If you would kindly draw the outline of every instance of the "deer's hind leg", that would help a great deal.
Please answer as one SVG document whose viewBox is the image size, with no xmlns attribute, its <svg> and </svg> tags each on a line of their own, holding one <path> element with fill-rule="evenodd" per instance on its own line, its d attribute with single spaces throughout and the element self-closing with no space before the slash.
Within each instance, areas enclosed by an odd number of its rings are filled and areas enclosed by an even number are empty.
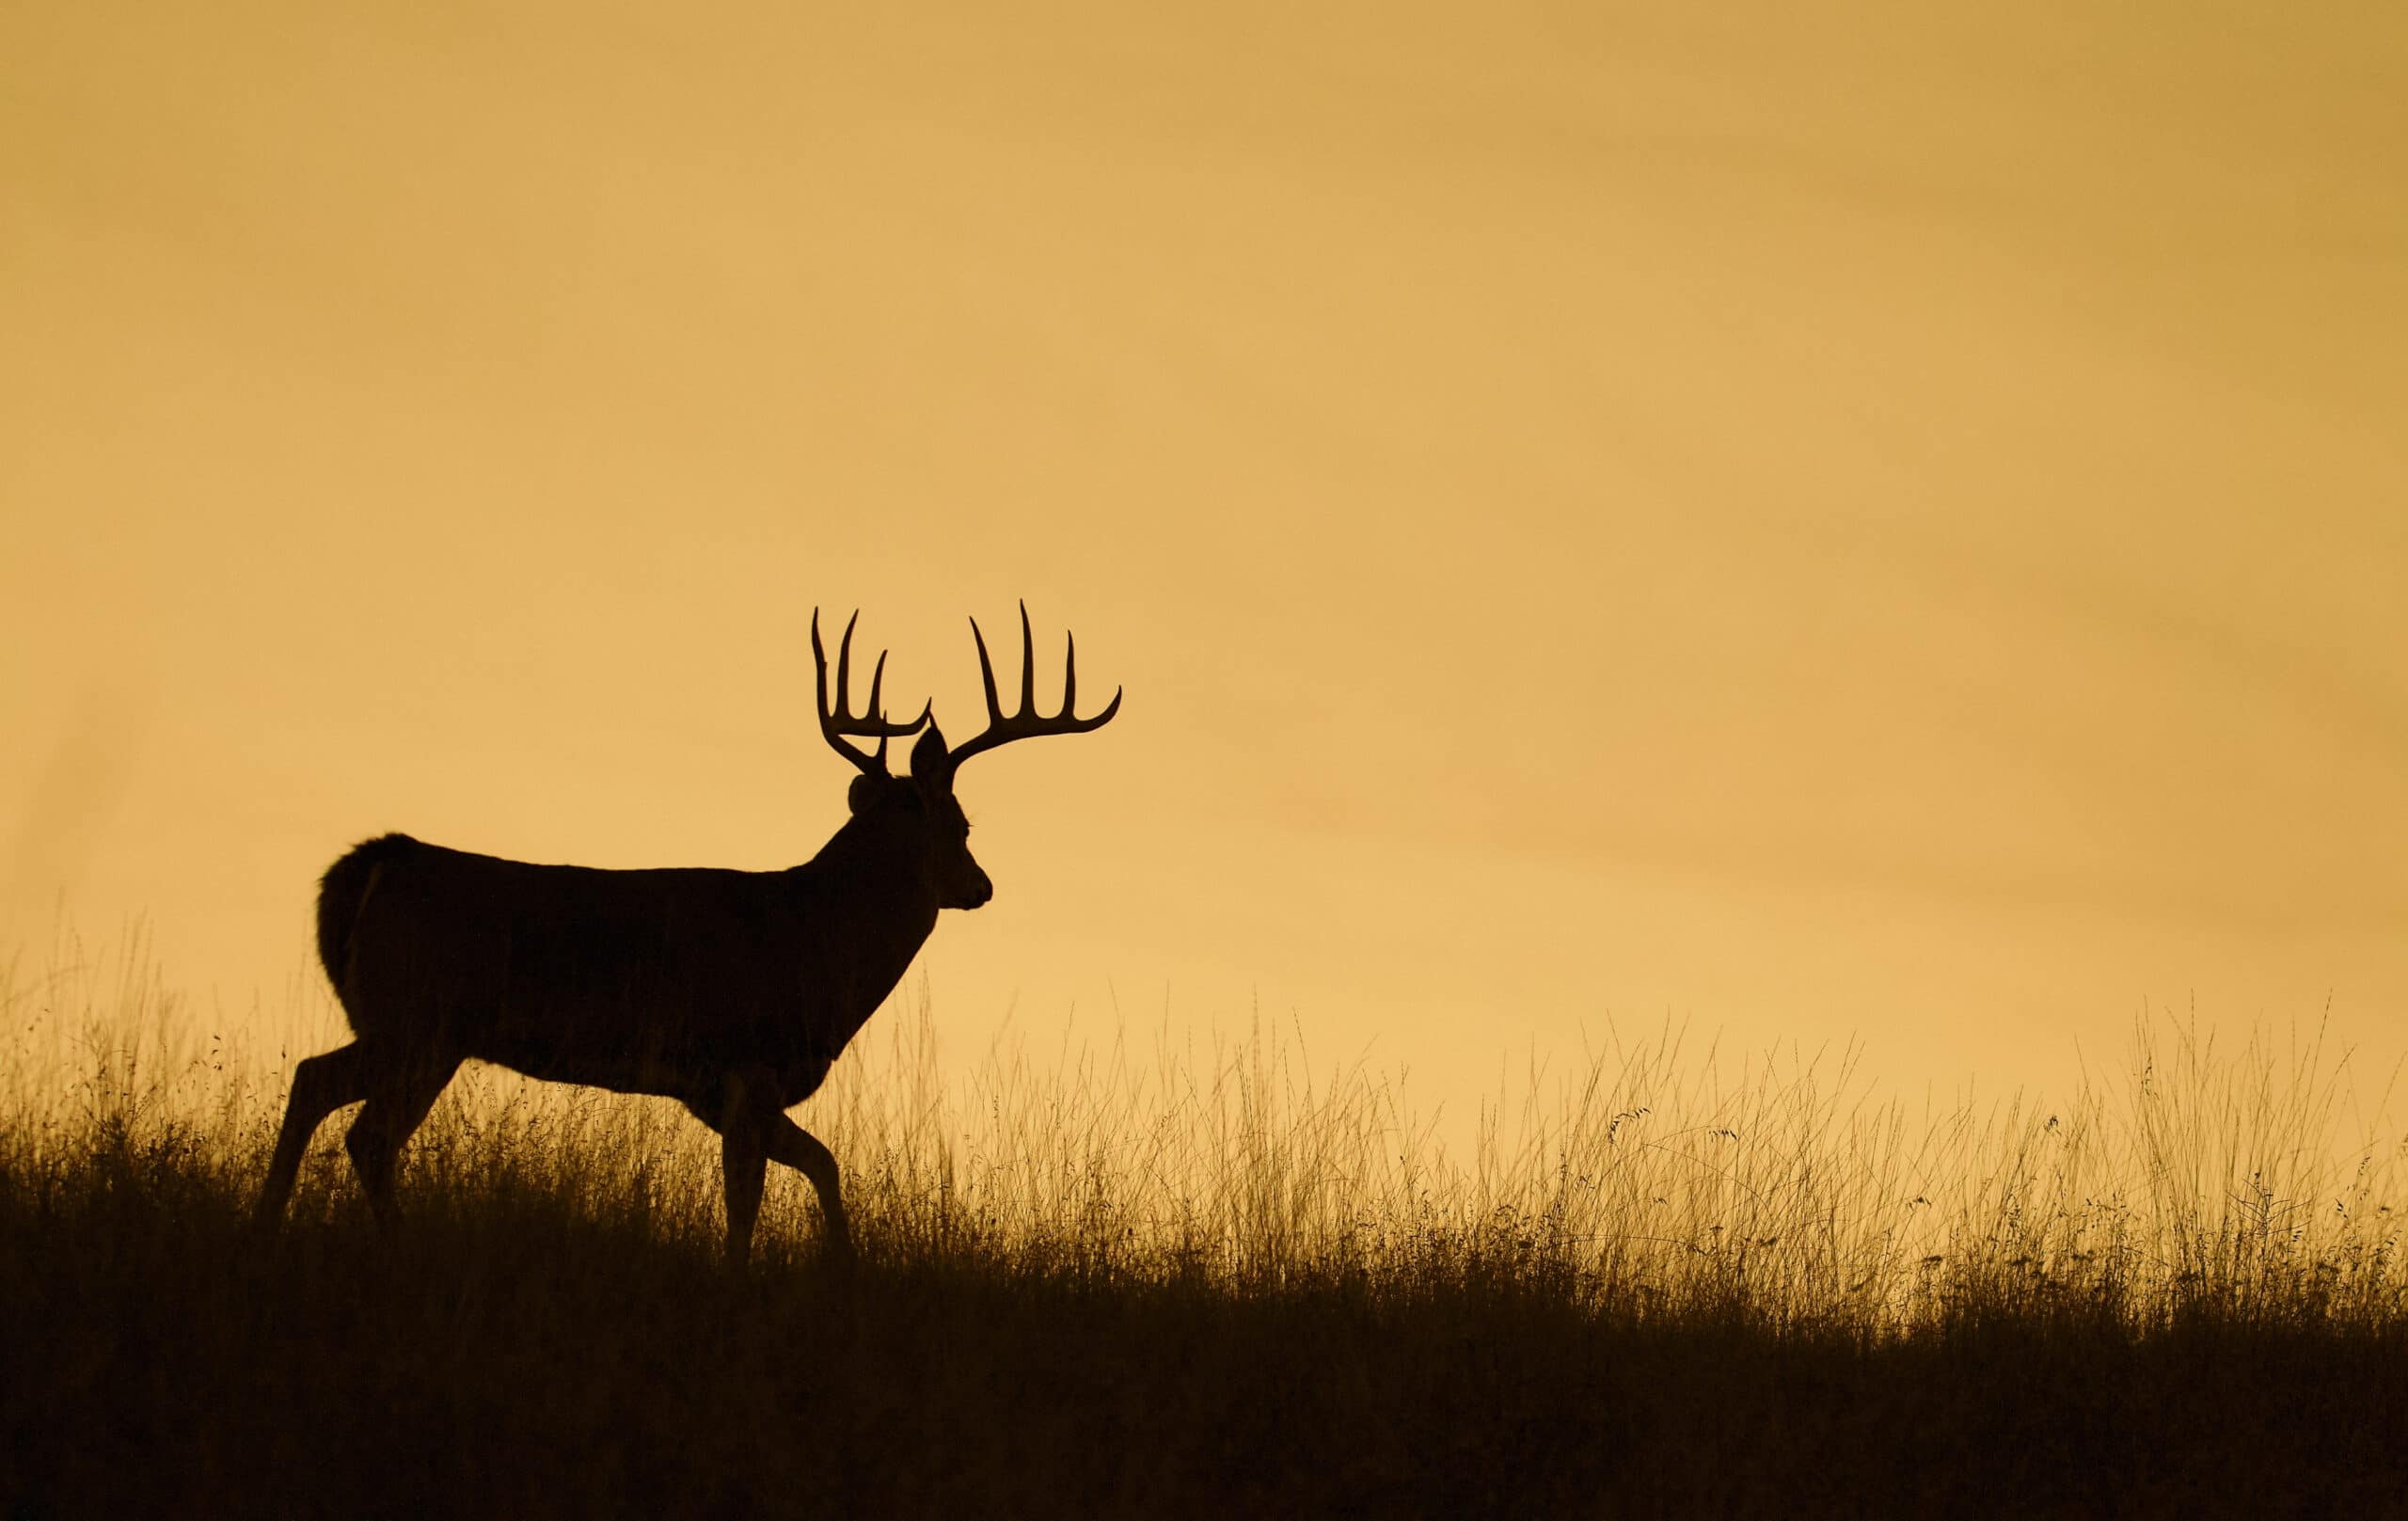
<svg viewBox="0 0 2408 1521">
<path fill-rule="evenodd" d="M 463 1060 L 455 1054 L 420 1053 L 381 1065 L 372 1077 L 366 1104 L 346 1135 L 346 1148 L 378 1226 L 389 1232 L 399 1226 L 399 1212 L 392 1188 L 398 1153 L 423 1120 Z"/>
<path fill-rule="evenodd" d="M 253 1214 L 256 1224 L 268 1227 L 282 1219 L 309 1143 L 319 1126 L 333 1111 L 370 1096 L 370 1069 L 362 1044 L 355 1041 L 337 1050 L 302 1060 L 296 1067 L 277 1143 Z"/>
</svg>

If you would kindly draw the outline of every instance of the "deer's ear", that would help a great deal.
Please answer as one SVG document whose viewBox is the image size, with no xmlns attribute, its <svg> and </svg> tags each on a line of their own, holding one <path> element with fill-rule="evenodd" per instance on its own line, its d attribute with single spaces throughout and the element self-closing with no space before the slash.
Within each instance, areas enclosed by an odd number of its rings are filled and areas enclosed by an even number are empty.
<svg viewBox="0 0 2408 1521">
<path fill-rule="evenodd" d="M 910 767 L 912 779 L 926 785 L 950 785 L 950 777 L 947 771 L 948 746 L 939 727 L 932 721 L 914 744 L 911 754 Z"/>
<path fill-rule="evenodd" d="M 848 806 L 851 813 L 858 816 L 867 811 L 877 800 L 882 778 L 864 773 L 855 777 L 848 789 Z"/>
</svg>

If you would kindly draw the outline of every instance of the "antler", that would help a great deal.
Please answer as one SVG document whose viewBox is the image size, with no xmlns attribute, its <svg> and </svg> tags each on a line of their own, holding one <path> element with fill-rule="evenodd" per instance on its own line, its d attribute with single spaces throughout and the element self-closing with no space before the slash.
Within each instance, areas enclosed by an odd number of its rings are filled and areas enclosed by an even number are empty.
<svg viewBox="0 0 2408 1521">
<path fill-rule="evenodd" d="M 1075 718 L 1075 637 L 1066 635 L 1065 695 L 1060 712 L 1048 718 L 1035 712 L 1033 639 L 1024 602 L 1019 605 L 1022 632 L 1022 674 L 1018 712 L 1008 717 L 1002 712 L 989 652 L 974 618 L 971 620 L 980 661 L 989 721 L 986 731 L 948 752 L 948 771 L 972 755 L 1015 740 L 1045 735 L 1085 733 L 1101 727 L 1117 714 L 1121 699 L 1120 688 L 1104 709 L 1090 719 Z"/>
<path fill-rule="evenodd" d="M 830 705 L 828 667 L 815 607 L 810 634 L 817 676 L 817 710 L 823 737 L 835 750 L 866 774 L 886 775 L 886 739 L 913 733 L 929 721 L 930 707 L 909 723 L 895 723 L 883 719 L 879 695 L 886 652 L 881 651 L 876 666 L 866 710 L 857 717 L 850 712 L 848 691 L 850 641 L 859 610 L 848 619 L 840 642 L 833 709 Z M 848 735 L 879 739 L 875 754 L 865 753 L 839 737 Z"/>
</svg>

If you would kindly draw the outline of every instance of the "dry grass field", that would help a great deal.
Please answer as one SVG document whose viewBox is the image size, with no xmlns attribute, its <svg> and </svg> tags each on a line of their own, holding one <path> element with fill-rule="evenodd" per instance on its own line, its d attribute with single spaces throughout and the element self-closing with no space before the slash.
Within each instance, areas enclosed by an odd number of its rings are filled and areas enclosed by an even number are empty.
<svg viewBox="0 0 2408 1521">
<path fill-rule="evenodd" d="M 9 1515 L 2317 1515 L 2408 1513 L 2408 1289 L 2399 1136 L 2350 1114 L 2340 1054 L 2277 1038 L 2229 1048 L 2162 1017 L 2140 1021 L 2125 1063 L 2060 1104 L 1884 1101 L 1841 1058 L 1733 1061 L 1662 1037 L 1613 1044 L 1497 1101 L 1468 1154 L 1446 1155 L 1393 1082 L 1359 1069 L 1315 1069 L 1270 1025 L 1206 1049 L 1037 1056 L 1005 1047 L 954 1084 L 941 1080 L 926 993 L 882 1014 L 800 1117 L 844 1163 L 861 1261 L 848 1274 L 819 1263 L 809 1187 L 777 1177 L 751 1270 L 720 1264 L 716 1149 L 673 1107 L 470 1072 L 407 1153 L 401 1235 L 378 1237 L 325 1129 L 282 1232 L 261 1237 L 246 1219 L 278 1113 L 280 1054 L 231 1050 L 182 1012 L 139 953 L 15 969 L 0 1140 L 0 1504 Z"/>
</svg>

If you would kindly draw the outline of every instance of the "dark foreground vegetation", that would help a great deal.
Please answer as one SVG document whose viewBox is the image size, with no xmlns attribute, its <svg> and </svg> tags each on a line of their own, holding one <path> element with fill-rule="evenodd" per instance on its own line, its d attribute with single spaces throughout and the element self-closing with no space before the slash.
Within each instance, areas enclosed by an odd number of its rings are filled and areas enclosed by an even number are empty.
<svg viewBox="0 0 2408 1521">
<path fill-rule="evenodd" d="M 806 1190 L 774 1196 L 755 1265 L 732 1274 L 718 1261 L 711 1169 L 689 1127 L 645 1108 L 472 1086 L 422 1134 L 404 1179 L 405 1230 L 382 1240 L 346 1180 L 331 1126 L 282 1232 L 261 1238 L 246 1221 L 274 1105 L 208 1056 L 143 1065 L 103 1032 L 86 1042 L 83 1078 L 19 1087 L 0 1132 L 0 1506 L 8 1515 L 2313 1516 L 2408 1514 L 2408 1318 L 2378 1165 L 2315 1173 L 2281 1085 L 2222 1089 L 2194 1063 L 2185 1110 L 2129 1095 L 2132 1134 L 2161 1133 L 2157 1194 L 2095 1194 L 2134 1157 L 2107 1148 L 2104 1110 L 1920 1126 L 1769 1076 L 1717 1100 L 1734 1124 L 1647 1129 L 1684 1101 L 1656 1054 L 1616 1054 L 1609 1084 L 1473 1172 L 1375 1174 L 1360 1147 L 1392 1144 L 1360 1086 L 1263 1096 L 1276 1072 L 1251 1048 L 1144 1105 L 1091 1071 L 1064 1086 L 1014 1069 L 952 1109 L 889 1063 L 820 1119 L 849 1165 L 863 1261 L 848 1274 L 819 1263 Z M 1961 1168 L 1955 1203 L 1934 1202 L 1941 1165 Z"/>
<path fill-rule="evenodd" d="M 270 1248 L 245 1239 L 237 1204 L 164 1156 L 112 1157 L 50 1197 L 10 1178 L 0 1241 L 0 1488 L 17 1515 L 2384 1515 L 2408 1508 L 2408 1335 L 2202 1319 L 2137 1338 L 2072 1307 L 2003 1307 L 1879 1346 L 1845 1334 L 1778 1334 L 1735 1309 L 1649 1324 L 1576 1307 L 1546 1283 L 1461 1274 L 1412 1284 L 1335 1280 L 1238 1294 L 1208 1283 L 1119 1283 L 974 1259 L 876 1262 L 847 1282 L 786 1262 L 729 1277 L 705 1247 L 583 1220 L 539 1197 L 420 1209 L 407 1240 L 387 1248 L 360 1220 L 301 1228 Z"/>
</svg>

